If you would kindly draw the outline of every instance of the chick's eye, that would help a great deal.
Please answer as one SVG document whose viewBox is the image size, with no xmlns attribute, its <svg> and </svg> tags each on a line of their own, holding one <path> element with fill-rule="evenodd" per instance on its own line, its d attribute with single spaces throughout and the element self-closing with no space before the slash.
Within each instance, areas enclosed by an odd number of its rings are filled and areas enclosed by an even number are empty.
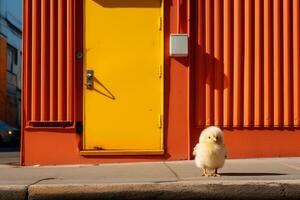
<svg viewBox="0 0 300 200">
<path fill-rule="evenodd" d="M 211 139 L 210 135 L 208 138 Z"/>
</svg>

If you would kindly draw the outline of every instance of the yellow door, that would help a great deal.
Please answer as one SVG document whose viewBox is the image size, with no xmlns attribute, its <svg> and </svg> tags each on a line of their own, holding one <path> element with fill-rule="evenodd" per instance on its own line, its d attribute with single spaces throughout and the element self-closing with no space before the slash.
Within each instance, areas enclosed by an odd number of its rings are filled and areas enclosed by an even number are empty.
<svg viewBox="0 0 300 200">
<path fill-rule="evenodd" d="M 163 154 L 163 148 L 163 43 L 163 9 L 162 0 L 84 0 L 84 66 L 85 70 L 84 79 L 84 150 L 80 154 L 120 154 Z"/>
</svg>

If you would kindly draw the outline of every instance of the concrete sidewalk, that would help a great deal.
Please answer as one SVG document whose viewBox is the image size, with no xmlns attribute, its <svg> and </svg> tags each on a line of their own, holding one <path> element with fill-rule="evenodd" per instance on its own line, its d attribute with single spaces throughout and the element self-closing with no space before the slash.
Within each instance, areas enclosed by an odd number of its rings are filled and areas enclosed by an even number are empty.
<svg viewBox="0 0 300 200">
<path fill-rule="evenodd" d="M 226 199 L 230 198 L 247 199 L 280 198 L 300 199 L 300 158 L 270 158 L 266 159 L 249 159 L 227 160 L 224 168 L 220 170 L 222 177 L 202 177 L 199 169 L 195 167 L 193 161 L 158 162 L 115 164 L 83 165 L 49 166 L 35 167 L 23 167 L 0 164 L 0 199 L 102 199 L 209 199 Z"/>
</svg>

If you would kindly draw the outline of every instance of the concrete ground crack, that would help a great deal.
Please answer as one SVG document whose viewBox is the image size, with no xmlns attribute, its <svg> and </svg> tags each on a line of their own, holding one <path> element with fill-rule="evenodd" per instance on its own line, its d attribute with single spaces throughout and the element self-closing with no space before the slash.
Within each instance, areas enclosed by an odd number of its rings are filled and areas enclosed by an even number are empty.
<svg viewBox="0 0 300 200">
<path fill-rule="evenodd" d="M 46 180 L 52 180 L 57 178 L 53 178 L 49 177 L 51 178 L 44 178 L 36 181 L 26 186 L 25 189 L 26 193 L 25 194 L 24 200 L 28 200 L 29 192 L 28 191 L 29 187 L 36 184 Z"/>
<path fill-rule="evenodd" d="M 162 163 L 172 172 L 172 174 L 176 177 L 177 181 L 180 181 L 180 178 L 178 174 L 165 162 Z"/>
</svg>

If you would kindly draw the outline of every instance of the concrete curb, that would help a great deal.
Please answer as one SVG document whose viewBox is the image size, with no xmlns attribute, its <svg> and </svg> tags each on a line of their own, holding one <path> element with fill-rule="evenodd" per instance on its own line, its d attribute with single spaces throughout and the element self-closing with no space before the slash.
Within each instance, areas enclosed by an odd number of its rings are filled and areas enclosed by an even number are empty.
<svg viewBox="0 0 300 200">
<path fill-rule="evenodd" d="M 10 185 L 8 186 L 0 186 L 0 200 L 23 200 L 27 198 L 27 194 L 28 188 L 27 186 L 14 185 Z"/>
<path fill-rule="evenodd" d="M 33 185 L 28 188 L 28 200 L 38 200 L 59 199 L 63 200 L 84 199 L 163 199 L 300 199 L 300 183 L 299 179 L 294 181 L 215 181 L 202 182 L 192 181 L 187 182 L 183 181 L 179 182 L 156 183 L 114 184 L 77 185 Z"/>
</svg>

